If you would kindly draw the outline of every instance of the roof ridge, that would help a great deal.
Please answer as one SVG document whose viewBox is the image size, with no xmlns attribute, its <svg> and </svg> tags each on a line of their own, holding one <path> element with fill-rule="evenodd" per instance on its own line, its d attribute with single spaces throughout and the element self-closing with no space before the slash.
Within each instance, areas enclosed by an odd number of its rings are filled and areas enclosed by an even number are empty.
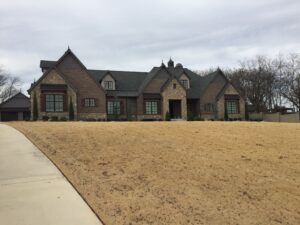
<svg viewBox="0 0 300 225">
<path fill-rule="evenodd" d="M 100 71 L 115 72 L 121 72 L 136 73 L 148 73 L 150 72 L 140 71 L 130 71 L 120 70 L 116 70 L 102 69 L 88 69 L 86 70 L 93 71 Z"/>
</svg>

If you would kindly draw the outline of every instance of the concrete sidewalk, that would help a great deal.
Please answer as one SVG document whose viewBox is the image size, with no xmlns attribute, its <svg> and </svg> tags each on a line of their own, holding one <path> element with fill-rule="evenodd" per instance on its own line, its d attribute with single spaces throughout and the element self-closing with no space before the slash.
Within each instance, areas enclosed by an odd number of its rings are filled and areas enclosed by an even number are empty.
<svg viewBox="0 0 300 225">
<path fill-rule="evenodd" d="M 100 225 L 102 224 L 84 201 L 60 172 L 25 136 L 16 130 L 4 124 L 0 124 L 0 224 L 11 225 L 92 225 Z"/>
</svg>

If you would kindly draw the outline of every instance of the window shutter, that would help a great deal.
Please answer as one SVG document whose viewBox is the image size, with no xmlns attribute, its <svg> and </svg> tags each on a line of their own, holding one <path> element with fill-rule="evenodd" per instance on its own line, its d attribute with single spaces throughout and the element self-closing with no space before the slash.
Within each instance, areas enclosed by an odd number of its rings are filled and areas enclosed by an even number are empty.
<svg viewBox="0 0 300 225">
<path fill-rule="evenodd" d="M 41 112 L 45 112 L 45 105 L 46 103 L 45 98 L 45 94 L 41 93 L 40 96 L 40 110 Z"/>
<path fill-rule="evenodd" d="M 98 99 L 94 98 L 95 104 L 94 108 L 95 107 L 97 107 L 98 101 Z"/>
<path fill-rule="evenodd" d="M 85 99 L 83 99 L 85 98 L 81 99 L 81 106 L 84 107 L 85 105 Z"/>
</svg>

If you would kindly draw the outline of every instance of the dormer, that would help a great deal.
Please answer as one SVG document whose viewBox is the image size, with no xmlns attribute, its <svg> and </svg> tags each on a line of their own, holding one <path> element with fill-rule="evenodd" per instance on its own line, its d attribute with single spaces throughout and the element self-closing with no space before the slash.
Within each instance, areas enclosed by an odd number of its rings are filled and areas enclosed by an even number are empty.
<svg viewBox="0 0 300 225">
<path fill-rule="evenodd" d="M 107 72 L 106 74 L 101 81 L 101 86 L 106 90 L 115 90 L 115 85 L 116 87 L 115 83 L 116 83 L 114 78 L 113 77 L 110 72 Z"/>
<path fill-rule="evenodd" d="M 185 88 L 188 89 L 190 88 L 190 79 L 184 72 L 179 78 L 180 81 Z"/>
</svg>

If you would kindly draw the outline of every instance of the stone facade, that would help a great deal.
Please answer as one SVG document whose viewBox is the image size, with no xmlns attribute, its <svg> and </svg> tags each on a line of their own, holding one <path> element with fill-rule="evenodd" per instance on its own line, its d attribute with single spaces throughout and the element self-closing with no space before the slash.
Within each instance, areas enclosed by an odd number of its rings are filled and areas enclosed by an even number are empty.
<svg viewBox="0 0 300 225">
<path fill-rule="evenodd" d="M 57 71 L 53 70 L 48 73 L 40 83 L 36 86 L 34 88 L 32 91 L 31 98 L 31 118 L 33 118 L 33 111 L 34 103 L 33 105 L 34 100 L 33 99 L 34 95 L 36 96 L 38 113 L 38 120 L 42 120 L 44 116 L 48 116 L 49 118 L 54 117 L 62 118 L 63 117 L 68 119 L 69 117 L 69 107 L 67 107 L 67 111 L 61 112 L 46 112 L 41 109 L 41 103 L 42 105 L 41 98 L 41 87 L 40 89 L 41 84 L 64 84 L 68 86 L 67 91 L 67 106 L 69 103 L 71 97 L 72 99 L 74 110 L 74 115 L 76 120 L 77 118 L 77 98 L 76 93 L 66 82 L 59 74 Z M 57 92 L 51 92 L 54 94 Z"/>
<path fill-rule="evenodd" d="M 183 120 L 187 120 L 187 112 L 186 89 L 179 83 L 177 79 L 173 79 L 164 89 L 162 93 L 162 114 L 164 119 L 165 119 L 166 113 L 169 112 L 169 100 L 180 100 L 181 102 L 181 115 Z M 174 89 L 174 84 L 177 87 L 175 88 Z"/>
<path fill-rule="evenodd" d="M 224 92 L 224 93 L 219 99 L 217 103 L 217 111 L 218 119 L 224 119 L 225 115 L 225 102 L 224 95 L 239 95 L 239 94 L 235 88 L 230 84 L 226 89 Z M 229 114 L 228 117 L 230 119 L 238 119 L 245 120 L 245 103 L 244 99 L 240 96 L 239 103 L 239 107 L 240 107 L 239 111 L 241 111 L 237 114 Z"/>
<path fill-rule="evenodd" d="M 94 120 L 103 121 L 107 119 L 106 113 L 79 113 L 77 119 L 78 120 L 84 120 L 82 121 L 89 120 Z"/>
</svg>

